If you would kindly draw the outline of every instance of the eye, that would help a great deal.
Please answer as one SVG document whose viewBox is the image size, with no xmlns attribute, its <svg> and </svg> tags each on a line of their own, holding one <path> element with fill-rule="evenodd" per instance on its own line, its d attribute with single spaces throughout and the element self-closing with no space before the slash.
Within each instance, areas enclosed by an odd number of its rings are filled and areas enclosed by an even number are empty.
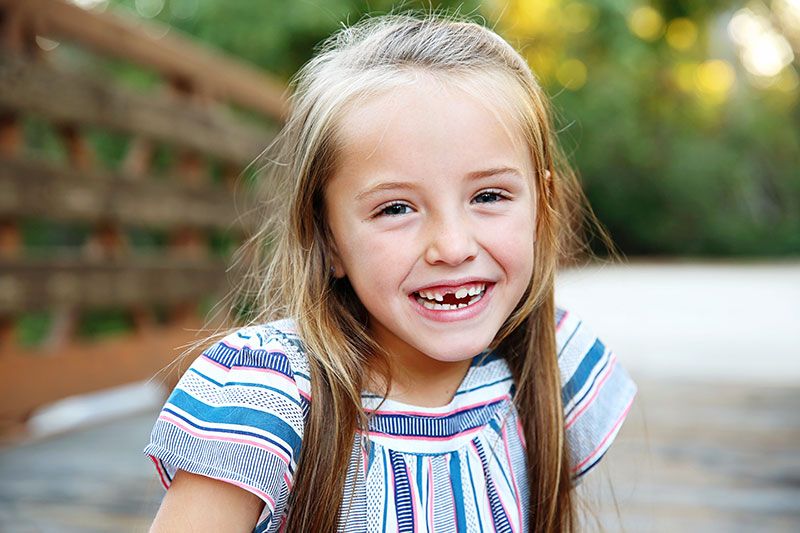
<svg viewBox="0 0 800 533">
<path fill-rule="evenodd" d="M 411 212 L 411 207 L 405 203 L 399 202 L 393 202 L 380 208 L 377 212 L 375 216 L 396 216 L 403 215 L 407 214 Z"/>
<path fill-rule="evenodd" d="M 476 195 L 473 199 L 473 203 L 493 203 L 501 201 L 507 199 L 506 195 L 502 191 L 496 190 L 485 190 Z"/>
</svg>

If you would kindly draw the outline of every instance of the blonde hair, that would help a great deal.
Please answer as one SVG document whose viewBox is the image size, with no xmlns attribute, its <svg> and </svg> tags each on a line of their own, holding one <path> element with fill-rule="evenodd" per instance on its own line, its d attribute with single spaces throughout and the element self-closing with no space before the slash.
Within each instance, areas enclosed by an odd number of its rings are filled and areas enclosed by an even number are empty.
<svg viewBox="0 0 800 533">
<path fill-rule="evenodd" d="M 245 248 L 251 268 L 238 295 L 255 306 L 251 322 L 263 322 L 288 316 L 294 318 L 308 355 L 312 379 L 312 400 L 290 504 L 287 529 L 291 531 L 334 531 L 339 525 L 343 488 L 352 446 L 360 446 L 359 430 L 366 428 L 367 420 L 361 404 L 365 365 L 381 370 L 389 384 L 391 363 L 367 332 L 367 314 L 346 279 L 336 281 L 331 275 L 333 253 L 323 200 L 326 185 L 337 166 L 340 123 L 350 108 L 365 98 L 408 81 L 410 73 L 422 73 L 471 87 L 489 89 L 498 101 L 506 102 L 530 150 L 537 197 L 534 272 L 526 293 L 494 341 L 506 358 L 516 383 L 515 400 L 527 443 L 527 474 L 531 485 L 529 531 L 571 531 L 576 527 L 569 462 L 565 440 L 560 380 L 555 343 L 553 288 L 557 263 L 569 256 L 580 236 L 574 221 L 581 217 L 585 203 L 575 177 L 556 147 L 546 97 L 523 58 L 502 38 L 479 24 L 438 16 L 391 15 L 366 19 L 331 36 L 293 80 L 292 112 L 276 141 L 265 153 L 265 223 Z"/>
</svg>

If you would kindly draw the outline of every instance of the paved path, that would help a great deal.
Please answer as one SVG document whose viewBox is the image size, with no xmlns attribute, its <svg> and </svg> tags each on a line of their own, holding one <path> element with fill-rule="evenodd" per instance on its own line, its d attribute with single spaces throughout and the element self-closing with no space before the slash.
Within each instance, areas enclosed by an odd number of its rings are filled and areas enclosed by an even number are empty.
<svg viewBox="0 0 800 533">
<path fill-rule="evenodd" d="M 616 351 L 640 384 L 640 397 L 607 458 L 580 489 L 585 499 L 595 502 L 593 515 L 607 531 L 650 532 L 759 532 L 800 531 L 800 308 L 800 265 L 796 264 L 743 266 L 643 265 L 597 269 L 564 274 L 559 283 L 560 301 L 587 320 Z M 140 455 L 155 413 L 151 411 L 111 423 L 59 435 L 0 451 L 0 531 L 22 532 L 145 531 L 162 494 L 149 462 Z M 587 524 L 586 531 L 599 529 Z"/>
</svg>

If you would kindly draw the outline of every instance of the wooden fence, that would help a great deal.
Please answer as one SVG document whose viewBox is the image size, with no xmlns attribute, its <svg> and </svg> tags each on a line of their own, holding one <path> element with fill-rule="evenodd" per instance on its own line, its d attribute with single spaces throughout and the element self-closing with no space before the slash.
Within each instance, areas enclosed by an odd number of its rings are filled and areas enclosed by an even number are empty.
<svg viewBox="0 0 800 533">
<path fill-rule="evenodd" d="M 213 252 L 212 239 L 241 240 L 251 223 L 235 209 L 231 185 L 271 139 L 287 109 L 282 84 L 257 70 L 150 23 L 108 13 L 88 11 L 59 0 L 0 0 L 0 435 L 11 436 L 36 408 L 58 399 L 150 377 L 176 357 L 179 347 L 193 340 L 202 321 L 198 307 L 204 298 L 218 298 L 226 289 L 226 254 Z M 114 61 L 157 74 L 158 83 L 149 90 L 136 89 L 74 65 L 64 49 L 77 51 L 95 62 Z M 94 340 L 79 334 L 86 313 L 114 311 L 129 323 L 128 333 Z M 124 149 L 116 160 L 101 162 L 95 144 L 98 133 L 123 140 Z M 21 322 L 37 316 L 48 330 L 33 347 L 20 338 Z M 30 121 L 52 133 L 58 146 L 47 151 L 31 144 Z M 70 237 L 37 243 L 31 236 L 48 232 Z M 260 118 L 256 121 L 237 118 L 230 105 Z M 136 236 L 149 235 L 148 246 L 138 246 Z"/>
</svg>

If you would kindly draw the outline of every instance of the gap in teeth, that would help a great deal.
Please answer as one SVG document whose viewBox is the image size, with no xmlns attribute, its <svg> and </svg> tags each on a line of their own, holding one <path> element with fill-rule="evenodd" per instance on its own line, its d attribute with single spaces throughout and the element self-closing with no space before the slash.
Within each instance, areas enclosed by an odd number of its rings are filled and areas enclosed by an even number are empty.
<svg viewBox="0 0 800 533">
<path fill-rule="evenodd" d="M 442 292 L 431 290 L 421 290 L 416 293 L 417 301 L 426 308 L 436 310 L 451 310 L 463 308 L 476 303 L 482 296 L 485 291 L 485 282 L 464 287 L 461 287 L 454 291 L 450 291 L 446 290 Z M 472 297 L 466 302 L 459 302 L 451 304 L 447 303 L 443 303 L 444 296 L 448 294 L 453 294 L 456 299 L 461 300 L 468 296 Z"/>
</svg>

